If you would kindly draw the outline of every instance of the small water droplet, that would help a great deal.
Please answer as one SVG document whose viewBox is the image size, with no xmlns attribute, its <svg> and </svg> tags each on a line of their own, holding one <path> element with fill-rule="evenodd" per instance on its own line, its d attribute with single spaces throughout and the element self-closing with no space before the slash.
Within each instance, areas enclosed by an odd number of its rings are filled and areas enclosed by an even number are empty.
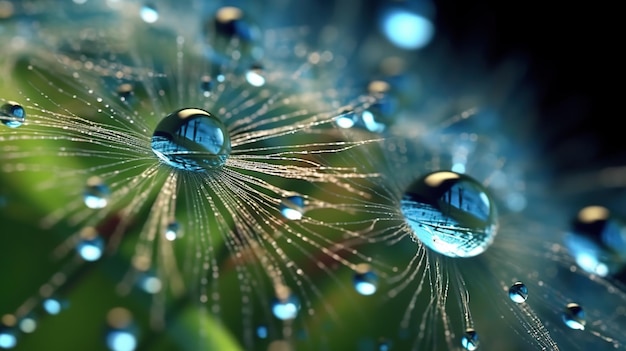
<svg viewBox="0 0 626 351">
<path fill-rule="evenodd" d="M 0 119 L 5 126 L 12 128 L 16 128 L 22 125 L 24 122 L 26 115 L 24 108 L 19 104 L 11 101 L 4 104 L 0 108 Z"/>
<path fill-rule="evenodd" d="M 563 310 L 562 318 L 564 322 L 569 328 L 577 330 L 584 330 L 586 321 L 585 318 L 585 313 L 582 307 L 576 303 L 568 303 L 564 311 Z"/>
<path fill-rule="evenodd" d="M 133 86 L 129 83 L 123 83 L 118 86 L 116 90 L 119 97 L 121 101 L 129 102 L 133 95 Z"/>
<path fill-rule="evenodd" d="M 57 298 L 52 297 L 48 298 L 47 298 L 42 301 L 42 306 L 45 311 L 49 314 L 52 315 L 56 315 L 60 313 L 61 311 L 67 307 L 67 302 Z"/>
<path fill-rule="evenodd" d="M 162 283 L 160 279 L 150 274 L 146 274 L 138 282 L 141 289 L 150 294 L 155 294 L 161 291 L 162 285 Z"/>
<path fill-rule="evenodd" d="M 185 108 L 176 111 L 167 116 L 157 125 L 152 138 L 152 150 L 161 162 L 178 169 L 198 172 L 219 169 L 224 165 L 231 152 L 230 136 L 224 124 L 215 116 L 204 110 L 192 108 Z"/>
<path fill-rule="evenodd" d="M 96 261 L 102 257 L 104 249 L 104 241 L 102 238 L 93 227 L 85 227 L 80 233 L 80 240 L 77 242 L 76 249 L 81 258 L 89 262 Z"/>
<path fill-rule="evenodd" d="M 350 109 L 344 109 L 335 120 L 335 124 L 336 123 L 338 127 L 346 129 L 352 128 L 357 124 L 358 120 L 358 118 L 354 110 Z"/>
<path fill-rule="evenodd" d="M 143 5 L 141 9 L 140 10 L 140 16 L 143 21 L 147 23 L 153 23 L 157 21 L 159 17 L 159 14 L 155 5 L 153 4 L 148 4 L 150 3 Z"/>
<path fill-rule="evenodd" d="M 255 64 L 251 66 L 251 67 L 246 73 L 246 79 L 250 85 L 257 87 L 259 87 L 263 86 L 266 82 L 265 74 L 263 68 L 260 64 Z"/>
<path fill-rule="evenodd" d="M 114 351 L 132 351 L 136 349 L 137 345 L 137 337 L 134 325 L 133 325 L 131 313 L 127 310 L 120 307 L 112 308 L 107 315 L 107 319 L 108 327 L 105 339 L 106 344 L 109 350 Z"/>
<path fill-rule="evenodd" d="M 280 209 L 281 214 L 286 218 L 290 220 L 300 220 L 303 216 L 305 212 L 305 201 L 303 197 L 299 195 L 294 195 L 292 196 L 286 196 L 281 200 Z"/>
<path fill-rule="evenodd" d="M 32 333 L 37 329 L 37 322 L 33 315 L 29 315 L 24 317 L 18 322 L 18 326 L 19 328 L 22 332 L 27 334 Z"/>
<path fill-rule="evenodd" d="M 17 346 L 17 334 L 14 329 L 15 328 L 8 327 L 0 324 L 0 348 L 3 349 L 11 349 Z"/>
<path fill-rule="evenodd" d="M 88 179 L 86 183 L 85 189 L 83 195 L 84 202 L 87 207 L 94 209 L 100 209 L 106 207 L 110 193 L 108 186 L 97 176 L 93 176 Z"/>
<path fill-rule="evenodd" d="M 391 344 L 388 340 L 384 339 L 378 340 L 377 351 L 390 351 L 391 349 Z"/>
<path fill-rule="evenodd" d="M 267 326 L 263 325 L 261 325 L 257 327 L 256 332 L 258 338 L 262 339 L 266 339 L 268 336 L 268 330 Z"/>
<path fill-rule="evenodd" d="M 276 296 L 272 303 L 272 312 L 277 319 L 284 320 L 290 320 L 295 319 L 297 315 L 300 308 L 300 302 L 298 298 L 291 292 L 289 288 L 283 286 L 276 289 Z"/>
<path fill-rule="evenodd" d="M 492 243 L 497 231 L 497 217 L 495 205 L 482 185 L 468 176 L 448 171 L 438 171 L 426 175 L 411 184 L 405 192 L 401 202 L 401 211 L 407 223 L 411 228 L 415 236 L 425 245 L 434 251 L 450 257 L 470 257 L 478 255 L 485 251 Z"/>
<path fill-rule="evenodd" d="M 174 221 L 169 224 L 168 225 L 165 232 L 165 238 L 169 241 L 173 241 L 180 237 L 180 226 L 178 222 Z"/>
<path fill-rule="evenodd" d="M 359 294 L 367 296 L 374 294 L 376 292 L 378 285 L 378 277 L 369 264 L 358 264 L 353 279 L 355 289 Z"/>
<path fill-rule="evenodd" d="M 572 223 L 570 231 L 565 237 L 564 242 L 569 251 L 574 257 L 578 266 L 590 273 L 604 277 L 608 275 L 617 273 L 626 267 L 626 222 L 612 214 L 607 208 L 600 206 L 589 206 L 580 210 Z"/>
<path fill-rule="evenodd" d="M 478 348 L 479 344 L 479 340 L 477 332 L 472 328 L 468 328 L 465 332 L 461 339 L 461 344 L 463 348 L 470 351 L 475 350 Z"/>
<path fill-rule="evenodd" d="M 514 302 L 518 303 L 522 303 L 526 301 L 528 297 L 528 290 L 524 283 L 520 282 L 515 282 L 509 289 L 509 298 Z"/>
<path fill-rule="evenodd" d="M 203 75 L 201 79 L 200 89 L 203 95 L 203 96 L 208 97 L 211 95 L 213 88 L 214 83 L 210 76 L 206 75 Z"/>
</svg>

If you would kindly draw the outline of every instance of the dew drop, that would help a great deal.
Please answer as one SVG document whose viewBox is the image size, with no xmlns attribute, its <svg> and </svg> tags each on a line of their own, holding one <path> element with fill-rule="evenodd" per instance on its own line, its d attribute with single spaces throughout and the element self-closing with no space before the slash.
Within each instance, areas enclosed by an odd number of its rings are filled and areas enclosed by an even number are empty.
<svg viewBox="0 0 626 351">
<path fill-rule="evenodd" d="M 201 79 L 200 87 L 201 93 L 202 91 L 203 96 L 208 97 L 211 95 L 213 88 L 214 83 L 210 76 L 206 75 L 203 75 Z"/>
<path fill-rule="evenodd" d="M 576 303 L 568 303 L 564 311 L 563 312 L 562 317 L 563 321 L 569 328 L 577 330 L 584 330 L 586 321 L 585 320 L 585 315 L 584 311 L 582 307 Z"/>
<path fill-rule="evenodd" d="M 15 330 L 12 328 L 7 327 L 2 325 L 0 325 L 0 348 L 3 349 L 10 349 L 14 348 L 17 344 L 17 336 Z"/>
<path fill-rule="evenodd" d="M 272 312 L 277 319 L 284 320 L 291 320 L 296 318 L 300 307 L 300 302 L 298 298 L 292 293 L 290 289 L 284 286 L 276 288 L 276 296 L 273 300 L 272 305 Z"/>
<path fill-rule="evenodd" d="M 43 308 L 45 312 L 51 315 L 57 315 L 66 307 L 66 303 L 60 299 L 51 297 L 52 298 L 47 298 L 43 300 L 42 305 Z"/>
<path fill-rule="evenodd" d="M 165 232 L 165 238 L 169 241 L 173 241 L 180 237 L 180 226 L 178 222 L 174 221 L 169 224 L 168 225 Z"/>
<path fill-rule="evenodd" d="M 159 278 L 148 274 L 144 276 L 138 282 L 141 289 L 150 294 L 155 294 L 161 291 L 162 286 L 162 282 Z"/>
<path fill-rule="evenodd" d="M 0 109 L 0 118 L 3 124 L 11 128 L 16 128 L 22 125 L 24 122 L 26 114 L 24 109 L 22 106 L 15 102 L 10 101 L 2 105 Z"/>
<path fill-rule="evenodd" d="M 108 186 L 97 176 L 93 176 L 88 179 L 86 183 L 85 189 L 83 195 L 84 202 L 87 207 L 94 209 L 100 209 L 106 207 L 110 193 Z"/>
<path fill-rule="evenodd" d="M 461 339 L 461 344 L 463 348 L 470 351 L 475 350 L 478 348 L 479 344 L 479 340 L 477 332 L 472 328 L 468 328 L 465 332 Z"/>
<path fill-rule="evenodd" d="M 344 109 L 335 120 L 335 124 L 336 123 L 338 127 L 346 129 L 353 128 L 357 123 L 359 119 L 357 117 L 356 113 L 351 109 Z"/>
<path fill-rule="evenodd" d="M 565 237 L 565 244 L 569 251 L 574 257 L 578 266 L 590 273 L 604 277 L 608 275 L 617 273 L 626 267 L 626 234 L 626 223 L 611 213 L 607 208 L 600 206 L 589 206 L 580 210 L 572 223 L 570 231 Z"/>
<path fill-rule="evenodd" d="M 120 307 L 112 308 L 107 315 L 107 319 L 108 327 L 105 339 L 106 344 L 109 350 L 114 351 L 132 351 L 136 349 L 137 345 L 137 338 L 134 326 L 133 325 L 131 313 L 127 310 Z"/>
<path fill-rule="evenodd" d="M 143 21 L 147 23 L 153 23 L 157 21 L 159 17 L 159 14 L 155 5 L 151 4 L 144 4 L 140 10 L 140 16 Z"/>
<path fill-rule="evenodd" d="M 124 84 L 120 84 L 117 88 L 116 91 L 120 99 L 120 100 L 128 102 L 132 98 L 133 94 L 133 87 L 131 84 L 127 83 L 122 83 Z"/>
<path fill-rule="evenodd" d="M 305 201 L 303 197 L 299 195 L 295 195 L 291 196 L 287 196 L 282 199 L 280 205 L 280 211 L 282 215 L 286 218 L 290 220 L 300 220 L 303 216 L 305 212 Z"/>
<path fill-rule="evenodd" d="M 468 176 L 448 171 L 439 171 L 428 174 L 411 184 L 404 193 L 401 203 L 401 211 L 407 223 L 411 228 L 416 238 L 429 248 L 441 254 L 451 257 L 470 257 L 478 255 L 485 251 L 492 243 L 497 231 L 497 217 L 495 205 L 482 185 Z"/>
<path fill-rule="evenodd" d="M 76 249 L 78 253 L 83 260 L 92 262 L 100 259 L 103 254 L 104 248 L 104 241 L 100 235 L 96 231 L 93 227 L 85 227 L 80 233 L 80 238 L 76 245 Z"/>
<path fill-rule="evenodd" d="M 268 330 L 267 326 L 263 325 L 261 325 L 257 327 L 256 332 L 258 338 L 262 339 L 266 339 L 268 336 Z"/>
<path fill-rule="evenodd" d="M 353 279 L 354 287 L 357 292 L 362 295 L 368 296 L 373 294 L 376 292 L 378 285 L 378 277 L 368 264 L 358 264 Z"/>
<path fill-rule="evenodd" d="M 509 289 L 509 298 L 514 302 L 518 303 L 522 303 L 526 301 L 528 297 L 528 290 L 525 284 L 521 282 L 515 282 Z"/>
<path fill-rule="evenodd" d="M 18 326 L 19 328 L 22 332 L 27 334 L 32 333 L 36 330 L 37 326 L 37 322 L 34 317 L 29 315 L 29 316 L 24 317 L 19 321 Z"/>
<path fill-rule="evenodd" d="M 261 87 L 261 86 L 265 85 L 266 81 L 265 74 L 263 68 L 260 64 L 255 64 L 251 66 L 251 67 L 246 73 L 246 79 L 250 85 L 254 86 L 255 87 Z"/>
<path fill-rule="evenodd" d="M 224 165 L 231 152 L 230 136 L 224 124 L 216 117 L 205 110 L 192 108 L 185 108 L 176 111 L 165 117 L 156 127 L 151 142 L 152 150 L 161 162 L 178 169 L 199 172 L 218 169 Z"/>
<path fill-rule="evenodd" d="M 240 8 L 232 6 L 223 6 L 216 13 L 214 22 L 215 28 L 215 32 L 222 37 L 229 40 L 235 38 L 244 42 L 250 42 L 258 38 L 259 34 L 258 29 L 249 23 L 244 17 L 244 13 Z"/>
</svg>

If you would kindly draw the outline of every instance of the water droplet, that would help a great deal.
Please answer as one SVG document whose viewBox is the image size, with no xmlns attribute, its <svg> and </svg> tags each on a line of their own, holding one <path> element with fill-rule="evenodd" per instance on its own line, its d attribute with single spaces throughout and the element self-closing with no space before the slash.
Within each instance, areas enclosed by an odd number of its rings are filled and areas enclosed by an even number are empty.
<svg viewBox="0 0 626 351">
<path fill-rule="evenodd" d="M 584 330 L 586 321 L 585 320 L 585 313 L 581 306 L 576 303 L 568 303 L 564 311 L 563 310 L 562 318 L 564 322 L 569 328 L 577 330 Z"/>
<path fill-rule="evenodd" d="M 150 294 L 155 294 L 161 291 L 162 286 L 162 282 L 159 278 L 149 274 L 145 274 L 138 282 L 141 289 Z"/>
<path fill-rule="evenodd" d="M 401 211 L 407 223 L 411 228 L 414 234 L 424 245 L 437 252 L 450 257 L 470 257 L 478 255 L 485 251 L 492 243 L 497 231 L 497 216 L 495 206 L 483 186 L 475 180 L 465 175 L 447 171 L 440 171 L 428 174 L 411 184 L 405 192 L 401 202 Z"/>
<path fill-rule="evenodd" d="M 353 109 L 344 109 L 335 120 L 336 125 L 341 128 L 348 129 L 354 127 L 357 123 L 359 119 Z"/>
<path fill-rule="evenodd" d="M 50 297 L 43 300 L 42 305 L 43 309 L 49 314 L 52 315 L 56 315 L 60 313 L 63 309 L 67 307 L 67 303 L 57 298 Z"/>
<path fill-rule="evenodd" d="M 1 325 L 0 326 L 0 348 L 5 349 L 10 349 L 14 348 L 17 344 L 17 336 L 15 330 L 12 328 Z"/>
<path fill-rule="evenodd" d="M 129 311 L 123 308 L 118 307 L 110 310 L 107 316 L 108 329 L 105 338 L 107 347 L 112 351 L 133 351 L 137 346 L 137 336 L 132 321 L 132 316 Z"/>
<path fill-rule="evenodd" d="M 93 176 L 87 180 L 83 196 L 85 205 L 90 208 L 95 209 L 100 209 L 106 207 L 110 193 L 108 186 L 97 176 Z"/>
<path fill-rule="evenodd" d="M 380 339 L 377 346 L 377 351 L 390 351 L 391 349 L 391 343 L 388 341 L 384 339 Z"/>
<path fill-rule="evenodd" d="M 16 102 L 6 102 L 0 109 L 0 119 L 5 126 L 12 128 L 16 128 L 22 125 L 24 122 L 26 114 L 24 108 Z"/>
<path fill-rule="evenodd" d="M 18 326 L 20 330 L 24 333 L 32 333 L 36 330 L 37 326 L 37 322 L 33 316 L 29 315 L 24 317 L 19 321 Z"/>
<path fill-rule="evenodd" d="M 140 10 L 140 16 L 143 21 L 147 23 L 153 23 L 157 21 L 159 17 L 159 14 L 155 5 L 151 4 L 144 4 Z"/>
<path fill-rule="evenodd" d="M 284 197 L 281 201 L 280 208 L 281 214 L 286 218 L 292 220 L 300 220 L 305 212 L 305 207 L 304 209 L 305 202 L 303 196 L 298 195 Z"/>
<path fill-rule="evenodd" d="M 479 341 L 477 332 L 472 328 L 468 328 L 465 332 L 461 339 L 461 344 L 463 348 L 470 351 L 475 350 L 477 349 L 479 345 Z"/>
<path fill-rule="evenodd" d="M 417 6 L 411 6 L 412 4 L 405 5 L 404 1 L 402 3 L 391 5 L 384 11 L 380 11 L 381 16 L 380 20 L 381 30 L 388 40 L 396 46 L 402 49 L 410 50 L 419 49 L 427 45 L 433 38 L 435 29 L 433 24 L 429 18 L 429 7 L 426 2 L 419 2 L 419 8 L 412 8 Z"/>
<path fill-rule="evenodd" d="M 520 282 L 515 282 L 509 289 L 509 298 L 514 302 L 518 303 L 522 303 L 526 301 L 528 296 L 528 290 L 524 283 Z"/>
<path fill-rule="evenodd" d="M 266 339 L 268 336 L 268 329 L 266 326 L 262 325 L 257 327 L 256 332 L 257 336 L 261 339 Z"/>
<path fill-rule="evenodd" d="M 99 235 L 93 227 L 86 227 L 81 231 L 80 235 L 80 239 L 77 244 L 76 249 L 79 255 L 86 261 L 96 261 L 102 257 L 104 249 L 104 240 Z"/>
<path fill-rule="evenodd" d="M 373 294 L 376 292 L 378 284 L 378 277 L 368 264 L 358 264 L 353 279 L 355 289 L 359 294 L 368 296 Z"/>
<path fill-rule="evenodd" d="M 214 85 L 213 81 L 210 76 L 206 75 L 204 75 L 203 77 L 202 75 L 200 87 L 202 93 L 205 97 L 209 97 L 210 96 L 213 89 L 213 85 Z"/>
<path fill-rule="evenodd" d="M 250 85 L 257 87 L 261 87 L 262 86 L 266 83 L 265 74 L 263 68 L 260 64 L 255 64 L 251 66 L 251 67 L 246 73 L 246 79 Z"/>
<path fill-rule="evenodd" d="M 174 221 L 169 224 L 166 229 L 165 234 L 165 238 L 169 241 L 173 241 L 180 237 L 180 226 L 178 222 Z"/>
<path fill-rule="evenodd" d="M 198 172 L 222 168 L 231 152 L 230 136 L 224 124 L 216 117 L 204 110 L 192 108 L 185 108 L 176 111 L 167 116 L 157 125 L 152 138 L 152 150 L 163 163 L 178 169 Z"/>
<path fill-rule="evenodd" d="M 607 208 L 600 206 L 589 206 L 580 210 L 572 224 L 571 229 L 564 239 L 569 252 L 573 255 L 578 265 L 587 272 L 601 276 L 617 273 L 626 267 L 626 231 L 626 223 L 612 214 Z"/>
<path fill-rule="evenodd" d="M 127 83 L 122 83 L 124 84 L 120 84 L 116 90 L 120 100 L 128 102 L 132 98 L 133 94 L 133 87 L 131 84 Z"/>
<path fill-rule="evenodd" d="M 295 319 L 297 315 L 300 308 L 300 304 L 299 300 L 290 290 L 290 289 L 284 286 L 276 288 L 276 296 L 272 303 L 272 312 L 277 319 L 284 320 L 290 320 Z"/>
</svg>

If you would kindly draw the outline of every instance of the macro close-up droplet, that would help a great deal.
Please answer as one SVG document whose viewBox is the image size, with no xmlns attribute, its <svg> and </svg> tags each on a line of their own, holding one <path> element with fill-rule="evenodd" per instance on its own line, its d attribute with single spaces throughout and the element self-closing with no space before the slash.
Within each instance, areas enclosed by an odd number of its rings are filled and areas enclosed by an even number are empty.
<svg viewBox="0 0 626 351">
<path fill-rule="evenodd" d="M 584 330 L 585 328 L 586 321 L 585 317 L 585 313 L 583 309 L 579 304 L 575 303 L 568 303 L 562 313 L 562 319 L 565 324 L 571 329 L 578 330 Z"/>
<path fill-rule="evenodd" d="M 525 302 L 528 297 L 528 289 L 524 283 L 520 282 L 516 282 L 510 287 L 508 292 L 509 296 L 509 297 L 512 301 L 517 303 L 521 303 Z"/>
<path fill-rule="evenodd" d="M 470 351 L 477 350 L 479 345 L 479 340 L 478 333 L 472 328 L 468 328 L 465 332 L 461 338 L 461 344 L 464 349 Z"/>
<path fill-rule="evenodd" d="M 6 126 L 10 128 L 16 128 L 20 126 L 24 123 L 26 117 L 26 113 L 23 107 L 19 104 L 15 102 L 7 102 L 0 107 L 0 119 L 2 123 Z"/>
<path fill-rule="evenodd" d="M 376 274 L 368 264 L 358 264 L 353 277 L 354 287 L 359 294 L 367 296 L 375 293 L 377 289 L 378 285 L 378 277 Z"/>
</svg>

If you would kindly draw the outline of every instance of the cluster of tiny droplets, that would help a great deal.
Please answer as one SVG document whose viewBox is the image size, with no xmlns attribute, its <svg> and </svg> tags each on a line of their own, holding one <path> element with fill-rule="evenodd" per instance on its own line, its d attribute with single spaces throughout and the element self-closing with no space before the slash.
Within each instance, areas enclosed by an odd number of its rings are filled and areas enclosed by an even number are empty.
<svg viewBox="0 0 626 351">
<path fill-rule="evenodd" d="M 110 0 L 100 4 L 75 0 L 71 13 L 120 24 L 104 34 L 90 29 L 58 41 L 41 34 L 42 46 L 55 46 L 56 57 L 42 56 L 36 46 L 24 50 L 35 58 L 8 60 L 29 77 L 17 96 L 1 96 L 3 179 L 15 186 L 31 180 L 46 197 L 74 197 L 66 206 L 40 204 L 50 210 L 40 225 L 52 231 L 74 230 L 53 252 L 63 264 L 30 298 L 0 320 L 0 348 L 9 349 L 28 342 L 39 324 L 81 308 L 68 299 L 70 288 L 96 263 L 113 273 L 117 288 L 109 294 L 136 297 L 121 308 L 117 299 L 100 319 L 100 343 L 112 351 L 148 349 L 159 343 L 187 349 L 332 350 L 336 349 L 381 350 L 436 348 L 476 350 L 498 345 L 505 339 L 488 320 L 507 320 L 512 326 L 514 344 L 545 350 L 624 347 L 625 308 L 607 309 L 606 304 L 626 302 L 626 293 L 608 278 L 623 268 L 625 240 L 619 234 L 623 224 L 600 206 L 582 208 L 564 242 L 539 234 L 563 229 L 537 224 L 523 217 L 531 199 L 514 160 L 507 160 L 503 141 L 463 123 L 490 118 L 473 105 L 444 120 L 425 127 L 411 117 L 415 112 L 395 84 L 412 52 L 426 46 L 433 36 L 432 7 L 390 3 L 379 12 L 382 40 L 400 49 L 397 56 L 382 57 L 378 77 L 364 80 L 362 90 L 347 88 L 350 78 L 338 74 L 351 68 L 341 50 L 312 50 L 302 27 L 270 32 L 250 19 L 256 7 L 197 6 L 200 22 L 164 2 L 133 4 Z M 549 280 L 566 273 L 585 283 L 593 282 L 592 291 L 606 297 L 606 303 L 597 303 L 586 293 Z M 0 0 L 0 20 L 28 10 L 28 5 Z M 326 26 L 320 41 L 339 46 L 342 27 Z M 45 176 L 14 180 L 6 175 L 36 174 Z M 190 28 L 200 28 L 201 42 Z M 383 151 L 374 147 L 384 136 Z M 120 274 L 119 265 L 131 266 Z"/>
</svg>

